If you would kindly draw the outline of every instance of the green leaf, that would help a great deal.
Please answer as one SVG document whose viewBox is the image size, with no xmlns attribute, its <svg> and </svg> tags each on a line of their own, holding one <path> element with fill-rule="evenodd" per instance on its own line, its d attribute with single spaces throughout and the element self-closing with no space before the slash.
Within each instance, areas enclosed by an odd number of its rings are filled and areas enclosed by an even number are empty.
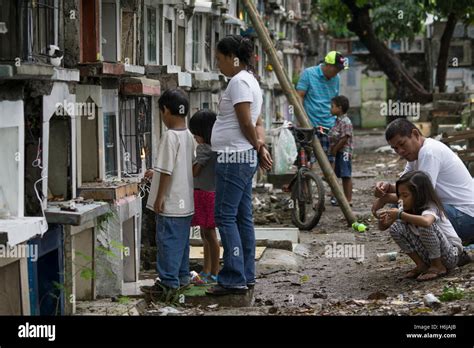
<svg viewBox="0 0 474 348">
<path fill-rule="evenodd" d="M 96 247 L 96 251 L 100 252 L 112 258 L 116 258 L 118 257 L 114 252 L 107 248 L 101 246 L 97 246 L 99 247 Z"/>
<path fill-rule="evenodd" d="M 123 297 L 119 297 L 118 300 L 119 304 L 128 304 L 130 302 L 130 298 L 125 296 L 121 296 Z"/>
<path fill-rule="evenodd" d="M 125 246 L 121 243 L 117 241 L 113 240 L 111 240 L 110 243 L 113 247 L 122 251 L 125 249 Z"/>
<path fill-rule="evenodd" d="M 84 280 L 89 280 L 93 279 L 95 275 L 94 271 L 90 268 L 84 268 L 81 272 L 80 274 L 81 278 L 86 279 Z"/>
<path fill-rule="evenodd" d="M 75 253 L 76 256 L 80 256 L 81 257 L 85 260 L 90 262 L 94 259 L 92 257 L 81 252 L 76 250 Z"/>
<path fill-rule="evenodd" d="M 309 281 L 310 277 L 308 275 L 304 275 L 300 278 L 300 282 L 302 283 L 306 283 L 305 282 Z"/>
</svg>

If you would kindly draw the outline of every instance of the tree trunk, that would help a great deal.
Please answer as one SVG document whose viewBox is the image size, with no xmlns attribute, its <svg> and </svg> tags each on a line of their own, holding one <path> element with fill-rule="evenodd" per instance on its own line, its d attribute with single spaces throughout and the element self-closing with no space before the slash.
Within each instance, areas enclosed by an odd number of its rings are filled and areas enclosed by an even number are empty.
<svg viewBox="0 0 474 348">
<path fill-rule="evenodd" d="M 438 58 L 436 73 L 436 81 L 435 85 L 438 86 L 440 92 L 444 92 L 446 87 L 446 79 L 448 64 L 448 56 L 450 43 L 452 38 L 457 20 L 455 13 L 450 13 L 440 41 L 440 48 Z"/>
<path fill-rule="evenodd" d="M 403 101 L 409 101 L 425 103 L 432 101 L 432 94 L 427 91 L 416 79 L 411 76 L 407 70 L 402 64 L 400 60 L 386 45 L 377 38 L 373 30 L 368 6 L 360 7 L 356 6 L 356 0 L 342 0 L 350 10 L 353 19 L 348 24 L 348 29 L 356 34 L 378 63 L 381 69 L 387 76 L 394 85 Z"/>
</svg>

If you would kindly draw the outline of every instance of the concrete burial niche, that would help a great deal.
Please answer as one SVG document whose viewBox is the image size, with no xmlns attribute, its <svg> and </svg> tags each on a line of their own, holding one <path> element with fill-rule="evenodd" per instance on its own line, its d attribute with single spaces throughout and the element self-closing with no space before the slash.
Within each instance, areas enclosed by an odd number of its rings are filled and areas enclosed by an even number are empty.
<svg viewBox="0 0 474 348">
<path fill-rule="evenodd" d="M 2 257 L 0 260 L 0 315 L 30 315 L 30 303 L 28 293 L 28 273 L 27 258 L 8 258 Z"/>
<path fill-rule="evenodd" d="M 92 203 L 80 203 L 76 204 L 77 211 L 65 211 L 61 209 L 59 204 L 50 204 L 45 212 L 49 224 L 59 224 L 62 228 L 64 255 L 64 275 L 63 279 L 64 301 L 64 314 L 74 314 L 76 309 L 76 301 L 85 300 L 92 300 L 96 298 L 96 282 L 98 276 L 96 272 L 97 264 L 97 255 L 95 243 L 99 227 L 98 219 L 103 215 L 110 211 L 109 205 L 104 202 L 94 202 Z"/>
<path fill-rule="evenodd" d="M 42 188 L 44 193 L 50 192 L 54 195 L 59 198 L 63 196 L 65 200 L 76 197 L 76 129 L 75 112 L 76 98 L 74 94 L 70 94 L 68 84 L 63 82 L 55 82 L 50 95 L 43 96 L 43 166 L 48 167 L 48 179 L 43 181 L 43 186 Z M 53 190 L 48 190 L 50 185 Z"/>
<path fill-rule="evenodd" d="M 133 217 L 123 222 L 122 226 L 123 234 L 123 242 L 124 250 L 129 251 L 126 253 L 124 253 L 123 262 L 123 267 L 124 283 L 136 282 L 138 279 L 139 264 L 137 262 L 137 252 L 136 219 L 137 218 Z"/>
<path fill-rule="evenodd" d="M 141 223 L 141 198 L 137 196 L 131 195 L 117 200 L 111 207 L 113 213 L 107 221 L 103 223 L 103 228 L 99 231 L 96 242 L 96 249 L 106 248 L 112 253 L 97 253 L 97 261 L 99 264 L 96 271 L 96 285 L 98 297 L 107 297 L 121 295 L 134 295 L 139 293 L 138 276 L 140 265 Z"/>
<path fill-rule="evenodd" d="M 28 271 L 29 289 L 31 308 L 31 315 L 64 315 L 64 263 L 63 240 L 63 226 L 56 224 L 49 224 L 47 232 L 40 238 L 31 239 L 28 244 L 32 247 L 37 248 L 37 260 L 30 258 L 28 260 Z"/>
<path fill-rule="evenodd" d="M 104 130 L 102 108 L 102 88 L 98 85 L 77 85 L 76 90 L 76 102 L 80 105 L 83 113 L 80 117 L 76 117 L 77 137 L 77 156 L 78 160 L 77 179 L 79 189 L 85 183 L 95 182 L 105 179 L 104 137 Z"/>
<path fill-rule="evenodd" d="M 84 126 L 88 122 L 96 122 L 83 117 L 77 119 L 79 133 L 78 138 L 78 169 L 79 195 L 84 198 L 109 202 L 111 209 L 107 217 L 101 221 L 95 242 L 95 257 L 97 266 L 95 270 L 95 285 L 98 297 L 106 297 L 138 293 L 138 279 L 140 250 L 141 216 L 141 199 L 138 195 L 138 186 L 136 182 L 127 182 L 122 179 L 122 172 L 126 170 L 121 153 L 120 148 L 123 144 L 120 137 L 120 124 L 119 99 L 118 89 L 102 89 L 101 86 L 85 85 L 77 87 L 77 97 L 80 102 L 91 101 L 97 106 L 97 128 L 91 124 Z M 99 181 L 92 181 L 89 174 L 96 173 L 95 162 L 99 167 Z M 86 132 L 84 127 L 91 129 L 97 129 L 97 138 Z"/>
<path fill-rule="evenodd" d="M 49 122 L 50 126 L 49 133 L 49 158 L 51 159 L 48 164 L 48 200 L 54 200 L 58 199 L 67 201 L 72 198 L 72 183 L 71 166 L 72 156 L 71 145 L 72 141 L 71 132 L 71 118 L 68 116 L 62 116 L 54 115 Z"/>
<path fill-rule="evenodd" d="M 65 314 L 74 314 L 76 311 L 76 301 L 87 300 L 92 300 L 96 298 L 95 283 L 96 279 L 94 273 L 96 266 L 94 243 L 96 232 L 92 221 L 84 225 L 78 226 L 64 225 L 64 231 L 65 275 L 64 279 L 65 293 Z"/>
</svg>

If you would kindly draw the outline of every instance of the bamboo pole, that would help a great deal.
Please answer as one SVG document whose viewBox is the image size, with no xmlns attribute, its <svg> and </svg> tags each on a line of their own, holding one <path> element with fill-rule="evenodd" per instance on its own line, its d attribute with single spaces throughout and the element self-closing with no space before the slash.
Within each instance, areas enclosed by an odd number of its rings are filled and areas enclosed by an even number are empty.
<svg viewBox="0 0 474 348">
<path fill-rule="evenodd" d="M 242 0 L 265 51 L 268 56 L 277 77 L 284 92 L 287 97 L 290 104 L 294 107 L 295 115 L 301 127 L 308 128 L 313 128 L 305 111 L 300 98 L 288 77 L 281 63 L 278 58 L 275 48 L 267 30 L 261 18 L 254 5 L 253 0 Z M 312 144 L 315 155 L 326 179 L 340 205 L 340 207 L 349 225 L 353 223 L 356 219 L 338 182 L 337 178 L 323 149 L 317 137 L 315 137 Z"/>
</svg>

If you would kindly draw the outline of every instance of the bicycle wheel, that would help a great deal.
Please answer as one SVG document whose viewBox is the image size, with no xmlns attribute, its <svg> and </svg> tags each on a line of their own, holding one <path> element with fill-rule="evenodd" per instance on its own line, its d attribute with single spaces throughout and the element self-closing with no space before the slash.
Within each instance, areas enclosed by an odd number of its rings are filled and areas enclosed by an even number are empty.
<svg viewBox="0 0 474 348">
<path fill-rule="evenodd" d="M 293 224 L 302 230 L 310 230 L 316 226 L 320 219 L 324 208 L 325 191 L 322 179 L 310 170 L 304 168 L 297 174 L 301 176 L 300 183 L 295 182 L 292 188 L 292 198 L 293 202 L 292 219 Z"/>
</svg>

